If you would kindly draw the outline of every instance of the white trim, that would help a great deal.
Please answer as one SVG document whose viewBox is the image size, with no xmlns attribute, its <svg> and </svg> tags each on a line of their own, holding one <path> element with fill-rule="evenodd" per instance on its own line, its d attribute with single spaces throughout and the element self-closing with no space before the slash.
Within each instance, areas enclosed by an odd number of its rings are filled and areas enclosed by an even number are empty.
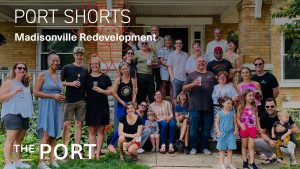
<svg viewBox="0 0 300 169">
<path fill-rule="evenodd" d="M 157 25 L 159 26 L 164 25 L 175 26 L 179 26 L 190 25 L 188 26 L 195 25 L 200 25 L 198 24 L 205 25 L 211 25 L 213 22 L 213 18 L 211 17 L 136 17 L 136 24 L 153 25 Z"/>
<path fill-rule="evenodd" d="M 255 0 L 255 17 L 256 19 L 261 18 L 262 8 L 262 1 L 264 0 Z"/>
<path fill-rule="evenodd" d="M 275 18 L 274 21 L 274 25 L 283 25 L 287 23 L 292 23 L 292 21 L 296 20 L 300 20 L 300 16 L 290 19 L 288 18 Z"/>
<path fill-rule="evenodd" d="M 283 102 L 282 103 L 282 108 L 300 108 L 300 101 L 285 101 Z"/>
</svg>

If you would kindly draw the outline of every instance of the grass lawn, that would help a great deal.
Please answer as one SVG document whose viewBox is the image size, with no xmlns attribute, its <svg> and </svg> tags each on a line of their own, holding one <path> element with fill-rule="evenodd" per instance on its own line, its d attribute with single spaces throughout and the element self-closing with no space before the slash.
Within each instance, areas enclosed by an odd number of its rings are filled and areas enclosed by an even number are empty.
<svg viewBox="0 0 300 169">
<path fill-rule="evenodd" d="M 119 156 L 117 155 L 109 154 L 99 159 L 101 160 L 69 160 L 68 162 L 61 164 L 63 163 L 60 163 L 61 169 L 85 169 L 83 168 L 90 169 L 150 169 L 150 167 L 134 162 L 129 159 L 125 159 L 124 161 L 120 161 Z M 35 161 L 29 164 L 33 165 L 32 166 L 31 169 L 36 169 L 39 162 Z M 3 162 L 1 165 L 0 163 L 0 168 L 3 168 L 4 166 Z"/>
</svg>

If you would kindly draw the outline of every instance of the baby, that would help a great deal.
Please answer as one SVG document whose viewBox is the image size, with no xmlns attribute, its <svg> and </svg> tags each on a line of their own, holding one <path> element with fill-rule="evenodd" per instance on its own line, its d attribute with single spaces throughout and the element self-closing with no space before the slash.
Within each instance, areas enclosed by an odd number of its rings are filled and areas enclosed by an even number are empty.
<svg viewBox="0 0 300 169">
<path fill-rule="evenodd" d="M 160 135 L 159 134 L 159 126 L 157 122 L 154 120 L 156 120 L 155 113 L 150 111 L 147 114 L 148 120 L 146 120 L 145 124 L 145 128 L 150 128 L 151 130 L 150 140 L 152 145 L 152 149 L 151 152 L 158 152 L 159 150 Z"/>
</svg>

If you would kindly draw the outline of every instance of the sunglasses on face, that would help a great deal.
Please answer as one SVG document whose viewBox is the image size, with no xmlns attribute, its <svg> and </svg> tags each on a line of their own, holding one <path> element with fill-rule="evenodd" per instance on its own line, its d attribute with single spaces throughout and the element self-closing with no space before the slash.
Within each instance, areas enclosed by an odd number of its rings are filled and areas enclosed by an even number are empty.
<svg viewBox="0 0 300 169">
<path fill-rule="evenodd" d="M 257 63 L 259 64 L 253 64 L 256 66 L 260 66 L 264 64 L 262 63 Z"/>
<path fill-rule="evenodd" d="M 140 44 L 144 45 L 148 45 L 148 43 L 146 42 L 144 42 Z"/>
<path fill-rule="evenodd" d="M 126 53 L 129 54 L 133 55 L 135 53 L 131 52 Z"/>
<path fill-rule="evenodd" d="M 273 105 L 271 106 L 265 106 L 265 108 L 274 108 L 276 106 Z"/>
<path fill-rule="evenodd" d="M 141 104 L 140 106 L 144 107 L 145 109 L 147 106 L 148 105 Z"/>
<path fill-rule="evenodd" d="M 20 70 L 24 69 L 22 70 L 27 71 L 27 68 L 25 67 L 16 67 L 16 69 Z"/>
</svg>

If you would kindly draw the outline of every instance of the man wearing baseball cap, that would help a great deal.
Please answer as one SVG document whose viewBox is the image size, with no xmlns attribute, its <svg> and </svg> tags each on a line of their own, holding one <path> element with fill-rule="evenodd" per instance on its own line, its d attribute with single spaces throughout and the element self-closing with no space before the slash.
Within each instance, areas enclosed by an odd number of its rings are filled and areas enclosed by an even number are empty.
<svg viewBox="0 0 300 169">
<path fill-rule="evenodd" d="M 230 73 L 230 70 L 233 69 L 231 62 L 222 58 L 223 56 L 223 52 L 222 47 L 218 46 L 214 48 L 214 54 L 215 60 L 212 61 L 208 63 L 207 68 L 207 70 L 213 72 L 215 76 L 217 76 L 219 72 L 223 71 L 223 70 L 229 73 Z"/>
<path fill-rule="evenodd" d="M 88 74 L 87 69 L 82 66 L 84 55 L 84 47 L 75 47 L 73 53 L 74 59 L 75 59 L 74 63 L 66 65 L 62 68 L 61 75 L 61 80 L 64 86 L 66 86 L 65 98 L 64 111 L 64 115 L 63 117 L 64 121 L 62 139 L 63 137 L 63 144 L 68 145 L 70 137 L 70 131 L 71 123 L 75 115 L 75 144 L 80 144 L 81 137 L 82 133 L 82 126 L 85 119 L 85 108 L 86 104 L 85 99 L 85 80 Z"/>
</svg>

